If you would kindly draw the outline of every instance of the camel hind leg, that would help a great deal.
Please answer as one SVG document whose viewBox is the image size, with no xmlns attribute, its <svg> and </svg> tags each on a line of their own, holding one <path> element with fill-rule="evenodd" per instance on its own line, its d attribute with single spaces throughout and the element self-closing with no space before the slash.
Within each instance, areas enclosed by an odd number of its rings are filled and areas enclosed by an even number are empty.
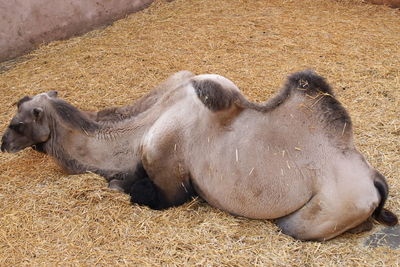
<svg viewBox="0 0 400 267">
<path fill-rule="evenodd" d="M 353 189 L 353 192 L 347 191 L 338 192 L 339 190 L 329 190 L 317 194 L 304 206 L 300 209 L 289 215 L 278 219 L 277 223 L 284 233 L 301 240 L 313 240 L 324 241 L 335 237 L 344 232 L 355 228 L 359 230 L 358 226 L 363 224 L 371 215 L 377 206 L 380 198 L 372 184 L 371 187 L 363 191 L 362 188 Z"/>
</svg>

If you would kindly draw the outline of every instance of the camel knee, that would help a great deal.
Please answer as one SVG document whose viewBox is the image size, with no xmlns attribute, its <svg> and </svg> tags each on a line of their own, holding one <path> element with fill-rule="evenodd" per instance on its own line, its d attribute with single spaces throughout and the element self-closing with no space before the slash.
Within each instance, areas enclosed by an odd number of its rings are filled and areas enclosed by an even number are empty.
<svg viewBox="0 0 400 267">
<path fill-rule="evenodd" d="M 340 230 L 334 222 L 325 221 L 319 222 L 321 223 L 303 221 L 289 220 L 278 221 L 278 225 L 281 229 L 284 234 L 291 236 L 296 239 L 306 241 L 324 241 L 332 238 L 340 234 L 345 231 L 337 231 Z"/>
<path fill-rule="evenodd" d="M 334 200 L 318 196 L 312 199 L 301 209 L 289 215 L 278 220 L 278 225 L 282 230 L 282 232 L 300 240 L 311 240 L 324 241 L 335 237 L 348 230 L 358 226 L 368 219 L 371 215 L 375 207 L 374 201 L 367 201 L 363 198 L 357 198 L 355 195 L 349 198 L 339 197 Z"/>
<path fill-rule="evenodd" d="M 293 237 L 293 238 L 305 241 L 323 241 L 331 239 L 343 233 L 348 230 L 353 228 L 360 224 L 359 219 L 356 223 L 351 223 L 348 221 L 338 220 L 334 218 L 329 219 L 311 221 L 299 219 L 279 220 L 278 225 L 281 229 L 283 233 Z"/>
</svg>

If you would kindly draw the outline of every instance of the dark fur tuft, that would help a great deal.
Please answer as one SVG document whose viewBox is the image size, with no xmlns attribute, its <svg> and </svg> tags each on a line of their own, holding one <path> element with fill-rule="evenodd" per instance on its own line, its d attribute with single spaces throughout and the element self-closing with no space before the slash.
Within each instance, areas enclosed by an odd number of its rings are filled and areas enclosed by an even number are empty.
<svg viewBox="0 0 400 267">
<path fill-rule="evenodd" d="M 306 94 L 315 98 L 311 104 L 313 107 L 315 102 L 319 104 L 314 107 L 320 109 L 318 110 L 321 121 L 325 123 L 331 129 L 330 134 L 333 133 L 334 137 L 338 132 L 343 136 L 345 133 L 350 134 L 352 130 L 352 121 L 347 111 L 342 105 L 334 96 L 333 90 L 323 77 L 320 76 L 311 70 L 300 71 L 289 76 L 285 86 L 285 90 L 290 90 L 291 93 L 299 93 Z"/>
<path fill-rule="evenodd" d="M 246 105 L 252 108 L 264 112 L 270 111 L 276 108 L 282 104 L 293 94 L 298 93 L 311 95 L 324 94 L 328 94 L 331 96 L 329 102 L 330 103 L 325 103 L 329 114 L 334 113 L 338 110 L 341 114 L 344 111 L 347 116 L 345 120 L 349 120 L 348 116 L 344 109 L 336 99 L 334 99 L 333 90 L 323 77 L 317 75 L 314 71 L 310 70 L 306 70 L 298 72 L 289 75 L 287 80 L 280 92 L 273 97 L 267 101 L 262 105 L 253 104 L 251 105 Z M 326 102 L 327 96 L 326 96 L 324 101 Z"/>
<path fill-rule="evenodd" d="M 159 210 L 164 208 L 161 204 L 158 190 L 156 186 L 148 177 L 144 177 L 144 178 L 139 179 L 134 182 L 129 192 L 129 193 L 131 197 L 131 202 L 140 205 L 144 205 L 149 207 L 152 209 Z"/>
<path fill-rule="evenodd" d="M 230 90 L 225 90 L 219 83 L 214 81 L 210 79 L 202 80 L 199 81 L 195 80 L 191 81 L 197 95 L 204 105 L 212 111 L 217 111 L 224 110 L 230 108 L 235 100 L 235 96 Z"/>
<path fill-rule="evenodd" d="M 109 178 L 109 180 L 119 180 L 122 182 L 118 185 L 123 189 L 125 193 L 129 194 L 130 191 L 132 186 L 136 181 L 137 180 L 142 179 L 148 177 L 148 175 L 143 166 L 141 162 L 138 162 L 134 170 L 126 173 L 118 173 Z"/>
<path fill-rule="evenodd" d="M 381 223 L 385 224 L 389 226 L 393 226 L 398 224 L 398 219 L 396 215 L 392 212 L 384 208 L 383 208 L 378 216 L 374 218 Z"/>
<path fill-rule="evenodd" d="M 92 121 L 88 118 L 76 108 L 63 100 L 57 99 L 58 100 L 51 101 L 51 103 L 56 112 L 63 121 L 70 125 L 74 128 L 80 129 L 88 133 L 92 133 L 99 129 L 99 125 L 96 122 Z"/>
<path fill-rule="evenodd" d="M 318 75 L 312 70 L 306 70 L 294 73 L 289 76 L 285 87 L 290 88 L 293 90 L 298 90 L 305 93 L 316 93 L 320 92 L 329 94 L 333 96 L 333 90 L 323 77 Z"/>
<path fill-rule="evenodd" d="M 160 191 L 154 183 L 148 176 L 141 162 L 137 164 L 134 173 L 128 176 L 124 179 L 122 187 L 126 193 L 128 193 L 131 197 L 131 202 L 141 205 L 144 205 L 156 210 L 167 208 L 164 204 L 162 200 L 163 199 Z"/>
<path fill-rule="evenodd" d="M 378 221 L 384 224 L 391 226 L 395 225 L 398 223 L 398 219 L 396 215 L 390 211 L 386 209 L 383 208 L 385 204 L 388 194 L 388 186 L 383 176 L 379 173 L 377 173 L 377 178 L 374 182 L 374 185 L 378 191 L 381 198 L 380 202 L 378 206 L 373 213 L 373 217 Z"/>
<path fill-rule="evenodd" d="M 210 79 L 198 81 L 193 80 L 192 83 L 197 95 L 204 105 L 213 111 L 218 111 L 228 109 L 233 104 L 242 109 L 253 109 L 262 112 L 270 112 L 287 101 L 290 97 L 296 94 L 303 96 L 305 100 L 305 104 L 316 110 L 315 114 L 321 122 L 325 124 L 329 130 L 326 131 L 330 137 L 335 137 L 340 136 L 344 139 L 336 138 L 343 144 L 347 144 L 348 138 L 351 138 L 352 128 L 352 122 L 350 116 L 342 105 L 335 97 L 332 89 L 325 79 L 311 70 L 306 70 L 291 74 L 288 78 L 284 86 L 279 93 L 267 101 L 263 104 L 254 103 L 249 101 L 242 95 L 238 92 L 226 90 L 218 83 Z M 341 140 L 347 140 L 344 142 Z"/>
<path fill-rule="evenodd" d="M 189 200 L 196 195 L 192 187 L 191 183 L 185 185 L 185 191 L 181 197 L 171 202 L 167 200 L 162 189 L 157 186 L 149 177 L 141 162 L 139 162 L 136 167 L 135 171 L 133 173 L 127 174 L 119 184 L 122 189 L 131 196 L 131 202 L 136 204 L 148 206 L 152 209 L 159 210 L 166 209 L 174 206 L 178 206 L 184 203 Z"/>
</svg>

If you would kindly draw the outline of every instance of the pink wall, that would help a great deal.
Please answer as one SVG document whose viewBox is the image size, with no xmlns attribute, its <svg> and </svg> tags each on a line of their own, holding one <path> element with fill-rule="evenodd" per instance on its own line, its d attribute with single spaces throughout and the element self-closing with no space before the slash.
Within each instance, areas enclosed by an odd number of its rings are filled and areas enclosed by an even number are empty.
<svg viewBox="0 0 400 267">
<path fill-rule="evenodd" d="M 386 5 L 394 8 L 400 8 L 400 0 L 368 0 L 366 1 L 374 4 L 382 5 Z"/>
<path fill-rule="evenodd" d="M 146 8 L 154 0 L 0 0 L 0 61 L 7 60 L 34 49 L 38 44 L 54 40 L 63 39 L 89 31 L 97 27 L 121 18 L 130 13 Z"/>
</svg>

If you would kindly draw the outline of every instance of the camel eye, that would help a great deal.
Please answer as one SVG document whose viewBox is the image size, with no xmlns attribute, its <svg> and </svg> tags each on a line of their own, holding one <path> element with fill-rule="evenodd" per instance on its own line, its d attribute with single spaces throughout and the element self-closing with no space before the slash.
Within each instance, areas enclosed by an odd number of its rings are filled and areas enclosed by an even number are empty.
<svg viewBox="0 0 400 267">
<path fill-rule="evenodd" d="M 20 123 L 11 124 L 10 123 L 9 128 L 17 132 L 21 133 L 23 131 L 24 123 L 22 122 L 18 122 Z"/>
</svg>

